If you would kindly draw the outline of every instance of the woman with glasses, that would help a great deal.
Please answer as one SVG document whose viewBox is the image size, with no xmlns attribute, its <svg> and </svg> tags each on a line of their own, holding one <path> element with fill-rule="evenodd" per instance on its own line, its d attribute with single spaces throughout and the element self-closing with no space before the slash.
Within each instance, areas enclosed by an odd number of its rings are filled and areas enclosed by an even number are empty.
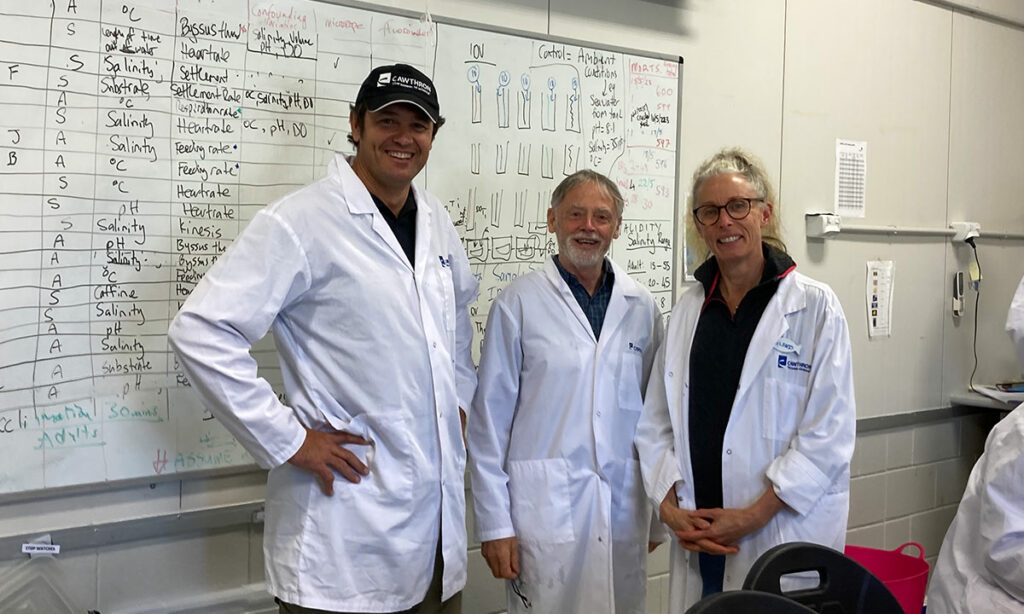
<svg viewBox="0 0 1024 614">
<path fill-rule="evenodd" d="M 741 587 L 748 570 L 759 555 L 780 542 L 809 541 L 843 550 L 849 502 L 849 467 L 855 440 L 855 409 L 849 335 L 842 308 L 830 287 L 801 275 L 780 239 L 776 198 L 762 164 L 742 149 L 725 149 L 704 162 L 694 174 L 691 198 L 693 227 L 708 255 L 694 275 L 699 282 L 686 290 L 674 308 L 665 341 L 655 360 L 636 437 L 646 491 L 678 539 L 672 546 L 671 611 L 681 612 L 705 595 Z"/>
</svg>

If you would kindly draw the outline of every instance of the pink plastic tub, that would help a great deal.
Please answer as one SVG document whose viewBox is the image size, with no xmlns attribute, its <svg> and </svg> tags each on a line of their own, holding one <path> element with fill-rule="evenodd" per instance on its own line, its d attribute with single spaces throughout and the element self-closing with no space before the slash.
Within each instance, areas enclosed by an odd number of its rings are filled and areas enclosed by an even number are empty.
<svg viewBox="0 0 1024 614">
<path fill-rule="evenodd" d="M 929 566 L 924 559 L 923 547 L 915 542 L 908 542 L 893 550 L 885 550 L 849 545 L 845 547 L 845 554 L 865 567 L 881 580 L 897 599 L 905 614 L 921 614 L 926 590 Z M 919 553 L 917 557 L 903 554 L 903 550 L 908 546 L 915 546 Z"/>
</svg>

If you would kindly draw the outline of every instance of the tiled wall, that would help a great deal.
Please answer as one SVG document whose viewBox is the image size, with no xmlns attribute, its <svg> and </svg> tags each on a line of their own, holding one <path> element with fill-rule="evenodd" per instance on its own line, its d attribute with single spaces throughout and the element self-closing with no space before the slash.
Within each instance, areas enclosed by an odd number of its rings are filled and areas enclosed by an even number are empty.
<svg viewBox="0 0 1024 614">
<path fill-rule="evenodd" d="M 947 528 L 955 514 L 972 467 L 983 450 L 985 437 L 997 418 L 996 414 L 982 413 L 898 428 L 859 433 L 852 467 L 851 502 L 848 543 L 867 547 L 892 549 L 912 540 L 923 545 L 928 563 L 933 566 Z"/>
</svg>

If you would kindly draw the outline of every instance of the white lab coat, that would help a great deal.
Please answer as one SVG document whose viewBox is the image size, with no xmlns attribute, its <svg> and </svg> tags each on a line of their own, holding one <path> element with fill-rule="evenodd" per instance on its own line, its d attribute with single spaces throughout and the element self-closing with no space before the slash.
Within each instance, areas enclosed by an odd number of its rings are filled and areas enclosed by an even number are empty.
<svg viewBox="0 0 1024 614">
<path fill-rule="evenodd" d="M 644 613 L 647 547 L 652 513 L 643 492 L 633 436 L 642 405 L 642 393 L 662 331 L 662 318 L 650 294 L 613 263 L 614 285 L 599 339 L 595 339 L 591 326 L 550 257 L 541 269 L 515 280 L 496 300 L 490 309 L 478 374 L 479 382 L 467 430 L 477 538 L 483 541 L 516 536 L 520 549 L 521 587 L 536 612 L 565 614 Z M 509 587 L 508 596 L 510 613 L 524 612 L 522 603 Z"/>
<path fill-rule="evenodd" d="M 264 544 L 269 591 L 285 601 L 313 608 L 346 611 L 387 612 L 408 609 L 423 599 L 430 579 L 439 533 L 444 564 L 443 599 L 462 589 L 466 579 L 464 480 L 465 456 L 458 409 L 469 404 L 476 382 L 470 354 L 471 331 L 467 308 L 478 288 L 450 218 L 437 199 L 413 187 L 418 204 L 414 270 L 364 186 L 341 155 L 335 155 L 326 177 L 277 201 L 260 211 L 194 290 L 170 327 L 169 338 L 194 388 L 203 401 L 263 467 L 270 468 L 266 505 Z M 371 473 L 356 485 L 336 475 L 334 496 L 325 496 L 313 475 L 286 463 L 305 439 L 304 428 L 348 430 L 373 442 L 372 446 L 348 446 L 367 462 Z M 249 347 L 273 326 L 289 407 L 279 401 L 265 380 L 258 378 Z"/>
<path fill-rule="evenodd" d="M 1024 612 L 1024 403 L 996 425 L 987 438 L 984 452 L 972 471 L 961 503 L 942 544 L 929 586 L 927 605 L 928 614 L 1019 614 Z"/>
<path fill-rule="evenodd" d="M 747 572 L 759 555 L 777 544 L 795 541 L 813 542 L 843 550 L 849 505 L 849 466 L 855 444 L 855 411 L 850 344 L 846 321 L 837 297 L 829 287 L 793 271 L 783 278 L 764 312 L 749 345 L 723 443 L 723 503 L 726 508 L 744 508 L 758 499 L 769 485 L 787 505 L 764 528 L 738 541 L 739 553 L 727 557 L 723 589 L 740 589 Z M 688 431 L 690 348 L 705 295 L 702 285 L 693 285 L 683 295 L 673 310 L 665 342 L 656 357 L 636 438 L 646 491 L 656 506 L 675 484 L 680 508 L 695 509 L 689 442 L 695 435 Z M 702 589 L 697 557 L 671 541 L 670 612 L 682 612 L 699 599 Z"/>
<path fill-rule="evenodd" d="M 1024 278 L 1023 276 L 1012 299 L 1008 312 L 1006 324 L 1006 330 L 1013 341 L 1018 359 L 1023 369 L 1024 367 Z"/>
</svg>

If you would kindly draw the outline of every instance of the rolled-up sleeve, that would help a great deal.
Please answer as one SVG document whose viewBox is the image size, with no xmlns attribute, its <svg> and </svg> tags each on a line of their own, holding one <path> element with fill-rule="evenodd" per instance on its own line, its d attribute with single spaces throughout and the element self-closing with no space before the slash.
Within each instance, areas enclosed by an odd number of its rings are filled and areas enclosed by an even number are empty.
<svg viewBox="0 0 1024 614">
<path fill-rule="evenodd" d="M 833 487 L 839 479 L 848 474 L 855 443 L 856 417 L 851 353 L 848 329 L 841 307 L 836 296 L 830 292 L 822 303 L 825 313 L 821 317 L 821 329 L 816 339 L 807 400 L 796 434 L 790 442 L 787 450 L 770 464 L 767 473 L 776 493 L 788 506 L 801 515 L 808 514 L 820 498 Z"/>
</svg>

